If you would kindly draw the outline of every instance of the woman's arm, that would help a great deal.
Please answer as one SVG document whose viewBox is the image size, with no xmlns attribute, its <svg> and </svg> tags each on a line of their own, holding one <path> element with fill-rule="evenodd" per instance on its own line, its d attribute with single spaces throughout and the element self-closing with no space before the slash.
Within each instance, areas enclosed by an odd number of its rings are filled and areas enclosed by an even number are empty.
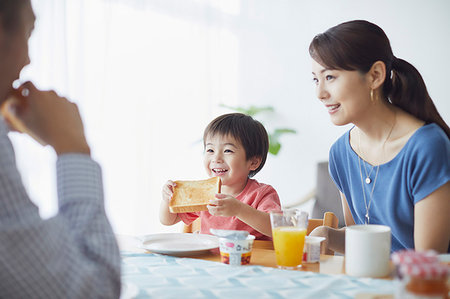
<svg viewBox="0 0 450 299">
<path fill-rule="evenodd" d="M 340 229 L 335 229 L 328 227 L 323 226 L 319 226 L 310 233 L 311 236 L 316 236 L 325 237 L 326 239 L 322 244 L 321 248 L 321 252 L 324 253 L 329 249 L 336 252 L 344 254 L 345 252 L 345 227 Z M 355 223 L 350 211 L 347 201 L 344 194 L 341 191 L 340 193 L 346 226 L 354 225 Z"/>
<path fill-rule="evenodd" d="M 345 196 L 341 191 L 340 194 L 343 209 L 345 224 L 347 226 L 355 225 L 355 222 L 351 214 L 351 212 L 349 208 L 348 203 Z"/>
<path fill-rule="evenodd" d="M 424 250 L 433 249 L 441 253 L 447 253 L 449 247 L 450 237 L 450 182 L 448 182 L 426 197 L 415 204 L 414 213 L 414 239 L 415 249 L 420 251 Z"/>
<path fill-rule="evenodd" d="M 344 254 L 345 252 L 345 227 L 340 229 L 335 229 L 329 228 L 328 236 L 329 248 L 334 251 Z M 340 194 L 344 215 L 345 225 L 348 226 L 355 225 L 355 222 L 353 218 L 346 199 L 345 195 L 341 192 L 339 192 Z"/>
</svg>

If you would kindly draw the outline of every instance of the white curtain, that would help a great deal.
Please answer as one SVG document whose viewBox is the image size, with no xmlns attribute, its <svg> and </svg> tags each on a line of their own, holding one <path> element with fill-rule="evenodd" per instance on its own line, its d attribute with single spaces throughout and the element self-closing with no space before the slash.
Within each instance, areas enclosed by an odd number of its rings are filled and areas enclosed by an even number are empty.
<svg viewBox="0 0 450 299">
<path fill-rule="evenodd" d="M 289 127 L 298 130 L 298 135 L 283 136 L 281 153 L 275 157 L 269 156 L 263 169 L 256 177 L 259 181 L 273 185 L 278 192 L 283 203 L 293 202 L 314 187 L 317 162 L 327 160 L 330 146 L 349 127 L 337 127 L 331 124 L 327 111 L 315 96 L 311 76 L 311 62 L 307 48 L 313 36 L 343 21 L 365 19 L 380 25 L 389 37 L 396 56 L 407 60 L 417 67 L 424 77 L 433 100 L 446 121 L 450 120 L 450 105 L 445 70 L 450 69 L 450 60 L 444 59 L 450 51 L 450 2 L 446 0 L 426 1 L 416 0 L 378 1 L 376 6 L 369 6 L 358 0 L 323 0 L 319 8 L 316 2 L 291 0 L 284 1 L 264 0 L 32 0 L 37 18 L 36 29 L 30 43 L 32 64 L 22 73 L 22 80 L 30 79 L 41 88 L 52 88 L 76 102 L 81 110 L 93 156 L 103 167 L 106 207 L 115 231 L 124 234 L 138 234 L 180 230 L 179 226 L 169 228 L 159 225 L 158 215 L 161 187 L 167 179 L 204 179 L 201 137 L 205 126 L 215 116 L 228 111 L 219 107 L 220 103 L 243 106 L 274 106 L 277 112 L 264 119 L 266 127 Z M 19 166 L 23 171 L 23 179 L 31 197 L 40 206 L 42 215 L 47 218 L 56 212 L 56 204 L 53 151 L 39 146 L 27 137 L 13 134 Z"/>
<path fill-rule="evenodd" d="M 77 103 L 84 119 L 86 132 L 94 157 L 103 167 L 106 207 L 116 233 L 137 234 L 167 230 L 180 230 L 179 226 L 170 229 L 161 227 L 158 216 L 161 188 L 167 179 L 201 179 L 206 177 L 202 164 L 202 146 L 201 139 L 204 127 L 218 111 L 219 103 L 236 104 L 237 40 L 227 26 L 227 18 L 233 18 L 239 9 L 238 1 L 179 1 L 37 0 L 32 2 L 37 17 L 36 28 L 30 43 L 31 65 L 24 70 L 21 80 L 31 80 L 41 88 L 51 88 Z M 42 149 L 24 136 L 12 136 L 18 150 L 19 165 L 23 170 L 24 181 L 33 200 L 40 206 L 42 217 L 49 217 L 56 212 L 55 182 L 53 165 L 55 157 L 51 149 Z"/>
</svg>

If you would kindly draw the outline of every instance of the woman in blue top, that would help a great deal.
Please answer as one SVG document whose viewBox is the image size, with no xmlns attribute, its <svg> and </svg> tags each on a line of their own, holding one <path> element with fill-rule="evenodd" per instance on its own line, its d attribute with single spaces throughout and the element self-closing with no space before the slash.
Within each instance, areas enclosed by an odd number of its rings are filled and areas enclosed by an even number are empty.
<svg viewBox="0 0 450 299">
<path fill-rule="evenodd" d="M 366 21 L 350 21 L 331 28 L 313 38 L 309 49 L 312 60 L 312 70 L 318 98 L 326 106 L 332 122 L 336 125 L 355 124 L 350 130 L 335 142 L 330 151 L 329 164 L 330 174 L 340 191 L 344 210 L 346 225 L 370 223 L 388 225 L 392 232 L 392 251 L 408 248 L 419 250 L 433 249 L 439 252 L 449 252 L 450 228 L 450 129 L 439 114 L 428 93 L 421 75 L 411 64 L 394 56 L 388 39 L 383 30 L 376 25 Z M 325 247 L 344 253 L 345 229 L 336 230 L 319 226 L 312 234 L 328 237 Z"/>
</svg>

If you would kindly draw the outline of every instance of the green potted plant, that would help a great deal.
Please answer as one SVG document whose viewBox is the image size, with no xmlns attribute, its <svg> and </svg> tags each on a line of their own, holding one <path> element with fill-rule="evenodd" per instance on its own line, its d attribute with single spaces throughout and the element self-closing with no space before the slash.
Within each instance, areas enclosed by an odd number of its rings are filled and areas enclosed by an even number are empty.
<svg viewBox="0 0 450 299">
<path fill-rule="evenodd" d="M 269 144 L 269 153 L 275 156 L 278 154 L 281 148 L 280 137 L 285 134 L 297 134 L 296 130 L 289 128 L 275 128 L 271 131 L 268 130 Z M 271 106 L 260 107 L 252 105 L 247 108 L 241 107 L 234 107 L 221 104 L 220 106 L 228 109 L 248 115 L 253 117 L 259 120 L 262 124 L 262 122 L 256 115 L 263 113 L 274 113 L 275 109 Z"/>
</svg>

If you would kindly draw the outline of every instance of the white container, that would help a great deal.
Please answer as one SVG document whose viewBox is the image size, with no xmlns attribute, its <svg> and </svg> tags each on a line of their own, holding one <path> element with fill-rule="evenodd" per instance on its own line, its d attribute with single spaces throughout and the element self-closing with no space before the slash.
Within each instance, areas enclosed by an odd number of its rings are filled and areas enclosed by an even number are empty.
<svg viewBox="0 0 450 299">
<path fill-rule="evenodd" d="M 248 235 L 246 239 L 240 240 L 224 238 L 219 238 L 219 244 L 221 259 L 222 262 L 227 264 L 234 265 L 245 265 L 250 263 L 251 254 L 253 242 L 256 236 L 252 235 Z"/>
<path fill-rule="evenodd" d="M 346 228 L 345 239 L 345 270 L 348 275 L 363 277 L 384 277 L 388 275 L 390 270 L 389 263 L 391 244 L 391 230 L 388 226 L 380 225 L 354 225 Z"/>
<path fill-rule="evenodd" d="M 306 263 L 316 263 L 320 261 L 320 250 L 321 242 L 325 240 L 325 237 L 307 236 L 305 238 L 304 252 L 303 255 L 303 262 Z"/>
</svg>

